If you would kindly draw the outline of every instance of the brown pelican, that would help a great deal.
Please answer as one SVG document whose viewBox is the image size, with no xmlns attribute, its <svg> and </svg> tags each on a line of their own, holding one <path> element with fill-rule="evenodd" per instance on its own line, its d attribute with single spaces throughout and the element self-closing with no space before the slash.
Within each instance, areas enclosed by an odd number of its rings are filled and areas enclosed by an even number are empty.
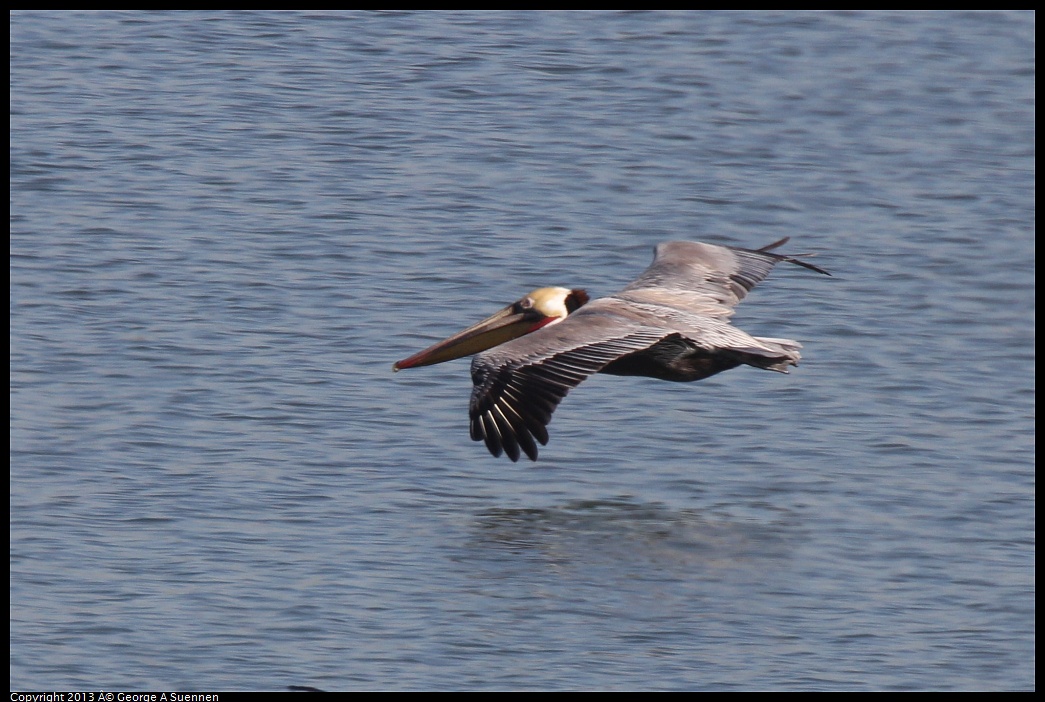
<svg viewBox="0 0 1045 702">
<path fill-rule="evenodd" d="M 636 280 L 616 294 L 591 301 L 585 290 L 550 287 L 537 289 L 482 322 L 393 365 L 394 370 L 434 364 L 474 354 L 471 369 L 473 384 L 469 413 L 472 440 L 483 440 L 494 457 L 504 453 L 515 462 L 523 451 L 532 461 L 538 457 L 537 442 L 545 446 L 549 440 L 546 428 L 557 405 L 568 392 L 592 374 L 637 375 L 682 382 L 700 380 L 742 364 L 784 373 L 800 359 L 800 343 L 787 339 L 753 337 L 728 323 L 734 308 L 756 284 L 766 278 L 775 264 L 786 261 L 829 276 L 829 272 L 797 258 L 770 252 L 787 242 L 788 238 L 755 250 L 684 241 L 665 242 L 656 246 L 654 261 Z"/>
</svg>

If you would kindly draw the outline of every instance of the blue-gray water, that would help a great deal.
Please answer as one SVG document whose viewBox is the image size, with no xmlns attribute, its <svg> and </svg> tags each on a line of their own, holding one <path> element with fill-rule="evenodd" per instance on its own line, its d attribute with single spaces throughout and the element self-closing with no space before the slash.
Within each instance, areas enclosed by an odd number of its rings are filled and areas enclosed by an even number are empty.
<svg viewBox="0 0 1045 702">
<path fill-rule="evenodd" d="M 1035 15 L 1027 13 L 846 14 L 17 13 L 10 16 L 10 512 L 11 688 L 352 689 L 965 689 L 1035 687 L 1035 195 Z M 742 368 L 693 385 L 597 375 L 560 405 L 538 464 L 495 459 L 467 436 L 468 361 L 391 374 L 391 364 L 543 284 L 612 293 L 648 264 L 655 242 L 682 238 L 757 247 L 787 236 L 836 277 L 781 266 L 737 311 L 738 327 L 804 342 L 804 363 L 789 376 Z"/>
</svg>

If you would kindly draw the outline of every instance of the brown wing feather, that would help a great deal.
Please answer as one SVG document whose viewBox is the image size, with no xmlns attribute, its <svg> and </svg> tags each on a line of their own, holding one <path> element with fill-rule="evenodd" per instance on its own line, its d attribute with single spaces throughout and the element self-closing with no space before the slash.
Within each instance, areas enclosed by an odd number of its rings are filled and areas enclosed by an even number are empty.
<svg viewBox="0 0 1045 702">
<path fill-rule="evenodd" d="M 752 250 L 688 241 L 665 242 L 656 246 L 654 262 L 634 281 L 614 296 L 624 300 L 670 306 L 696 314 L 727 318 L 733 314 L 733 308 L 746 297 L 747 293 L 768 276 L 773 267 L 780 262 L 789 262 L 828 275 L 827 271 L 792 257 L 769 252 L 787 242 L 786 238 L 757 250 Z"/>
<path fill-rule="evenodd" d="M 649 347 L 661 340 L 669 332 L 639 328 L 618 336 L 565 347 L 563 351 L 542 353 L 527 348 L 520 342 L 537 339 L 544 331 L 514 341 L 475 357 L 472 366 L 473 391 L 470 404 L 470 432 L 473 440 L 483 440 L 492 454 L 497 457 L 504 451 L 512 461 L 517 461 L 521 451 L 532 460 L 537 460 L 537 444 L 546 445 L 548 441 L 547 426 L 556 407 L 570 390 L 617 358 Z M 532 352 L 528 357 L 512 359 L 513 344 Z M 563 327 L 572 321 L 585 319 L 571 316 L 555 327 Z M 564 329 L 556 336 L 574 336 Z"/>
</svg>

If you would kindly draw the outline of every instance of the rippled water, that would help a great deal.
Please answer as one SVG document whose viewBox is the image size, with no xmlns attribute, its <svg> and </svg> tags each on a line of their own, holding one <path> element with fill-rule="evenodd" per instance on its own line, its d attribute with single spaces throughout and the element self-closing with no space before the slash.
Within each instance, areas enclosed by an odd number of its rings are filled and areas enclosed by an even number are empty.
<svg viewBox="0 0 1045 702">
<path fill-rule="evenodd" d="M 1035 21 L 1033 13 L 230 13 L 15 13 L 11 15 L 11 424 L 11 689 L 285 689 L 293 684 L 335 689 L 1023 689 L 1035 687 L 1034 268 Z M 615 291 L 647 265 L 655 242 L 683 238 L 756 247 L 786 236 L 836 277 L 780 268 L 739 309 L 735 323 L 754 334 L 801 339 L 806 359 L 790 376 L 739 369 L 694 385 L 596 376 L 561 404 L 538 464 L 494 459 L 467 437 L 467 361 L 391 375 L 390 364 L 544 284 L 580 286 L 597 295 Z"/>
</svg>

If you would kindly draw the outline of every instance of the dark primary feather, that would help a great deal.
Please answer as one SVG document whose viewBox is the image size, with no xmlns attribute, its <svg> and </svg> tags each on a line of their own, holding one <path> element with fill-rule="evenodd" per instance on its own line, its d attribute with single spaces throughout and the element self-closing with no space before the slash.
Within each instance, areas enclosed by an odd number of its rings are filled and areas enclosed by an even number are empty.
<svg viewBox="0 0 1045 702">
<path fill-rule="evenodd" d="M 556 407 L 570 390 L 614 360 L 624 355 L 647 348 L 664 337 L 663 332 L 640 330 L 634 333 L 572 348 L 549 355 L 540 355 L 530 359 L 497 364 L 484 362 L 482 353 L 473 359 L 472 374 L 474 386 L 470 404 L 470 432 L 473 440 L 484 440 L 491 453 L 497 457 L 503 452 L 515 462 L 520 456 L 520 449 L 532 460 L 536 460 L 538 453 L 536 441 L 545 446 L 548 441 L 547 426 Z"/>
<path fill-rule="evenodd" d="M 828 276 L 832 275 L 831 273 L 806 261 L 800 260 L 798 256 L 810 257 L 816 255 L 811 253 L 788 255 L 773 254 L 768 252 L 785 244 L 790 240 L 790 237 L 785 237 L 780 240 L 757 250 L 755 252 L 775 257 L 779 261 L 783 261 L 791 263 Z M 744 249 L 734 249 L 741 251 L 747 251 Z"/>
</svg>

